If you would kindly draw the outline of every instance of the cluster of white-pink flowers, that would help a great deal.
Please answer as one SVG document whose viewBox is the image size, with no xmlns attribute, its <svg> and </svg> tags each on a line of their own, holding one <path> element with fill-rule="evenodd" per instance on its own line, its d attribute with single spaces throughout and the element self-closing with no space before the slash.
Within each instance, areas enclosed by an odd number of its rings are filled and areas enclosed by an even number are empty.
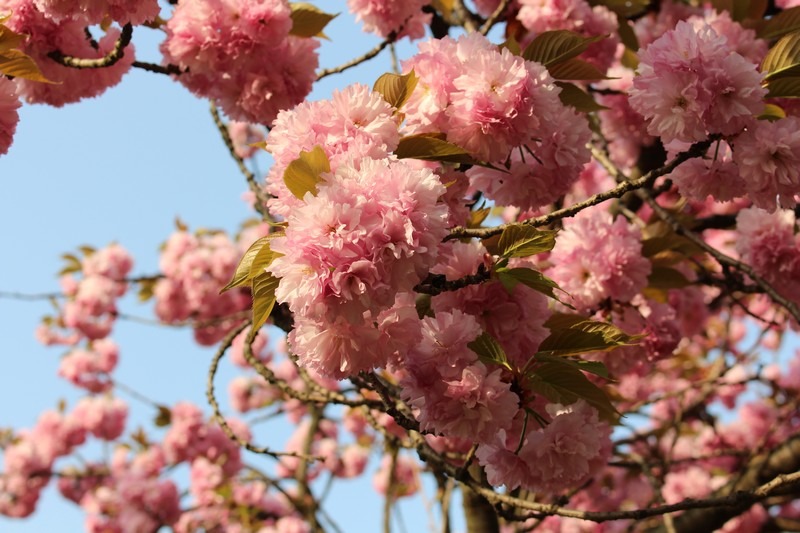
<svg viewBox="0 0 800 533">
<path fill-rule="evenodd" d="M 289 34 L 292 28 L 291 9 L 287 0 L 273 0 L 257 2 L 242 0 L 184 0 L 179 3 L 166 26 L 167 38 L 161 46 L 165 61 L 179 66 L 184 72 L 177 79 L 197 95 L 213 99 L 233 119 L 256 123 L 270 124 L 281 110 L 290 108 L 300 103 L 310 91 L 315 80 L 318 61 L 316 50 L 319 44 L 316 39 L 298 37 Z"/>
<path fill-rule="evenodd" d="M 304 364 L 328 376 L 343 377 L 384 365 L 388 356 L 385 343 L 380 342 L 381 330 L 373 324 L 380 321 L 380 314 L 394 305 L 397 294 L 411 290 L 423 278 L 435 260 L 439 243 L 446 233 L 447 210 L 437 199 L 446 191 L 437 176 L 427 169 L 416 169 L 403 162 L 389 159 L 377 160 L 366 158 L 340 165 L 335 172 L 323 174 L 317 196 L 306 193 L 304 205 L 292 211 L 284 237 L 272 240 L 272 250 L 284 254 L 272 263 L 269 270 L 282 280 L 275 294 L 279 302 L 287 302 L 295 317 L 295 329 L 290 336 L 292 347 Z"/>
<path fill-rule="evenodd" d="M 120 29 L 112 26 L 95 42 L 86 36 L 86 28 L 100 23 L 106 13 L 112 13 L 119 23 L 154 18 L 158 13 L 158 6 L 155 0 L 144 2 L 115 2 L 113 8 L 106 2 L 93 2 L 83 7 L 79 1 L 13 0 L 0 0 L 0 13 L 5 14 L 11 13 L 11 18 L 5 23 L 11 30 L 28 36 L 21 45 L 21 50 L 33 59 L 46 78 L 56 83 L 44 83 L 21 78 L 14 79 L 20 94 L 30 103 L 45 103 L 57 106 L 96 96 L 120 82 L 123 75 L 130 69 L 135 57 L 134 46 L 128 45 L 125 55 L 112 65 L 104 68 L 81 70 L 64 66 L 50 58 L 49 54 L 57 51 L 67 56 L 89 59 L 100 59 L 110 53 L 120 36 Z M 52 12 L 51 7 L 59 8 Z"/>
<path fill-rule="evenodd" d="M 478 159 L 502 166 L 510 159 L 508 172 L 480 168 L 468 171 L 473 186 L 502 205 L 513 205 L 526 209 L 546 205 L 567 191 L 590 158 L 586 144 L 591 136 L 585 119 L 562 104 L 559 98 L 560 89 L 542 65 L 514 55 L 507 49 L 500 50 L 481 35 L 471 34 L 455 40 L 448 38 L 421 43 L 419 53 L 403 64 L 405 72 L 413 71 L 419 78 L 418 86 L 403 109 L 408 133 L 445 133 L 447 140 L 466 149 Z"/>
<path fill-rule="evenodd" d="M 220 294 L 219 288 L 229 280 L 236 267 L 241 251 L 225 233 L 193 234 L 186 231 L 177 231 L 166 241 L 159 264 L 164 277 L 157 281 L 154 291 L 156 299 L 156 315 L 167 324 L 193 320 L 196 341 L 207 346 L 216 343 L 245 318 L 241 315 L 250 306 L 250 296 L 244 290 L 235 290 Z"/>
</svg>

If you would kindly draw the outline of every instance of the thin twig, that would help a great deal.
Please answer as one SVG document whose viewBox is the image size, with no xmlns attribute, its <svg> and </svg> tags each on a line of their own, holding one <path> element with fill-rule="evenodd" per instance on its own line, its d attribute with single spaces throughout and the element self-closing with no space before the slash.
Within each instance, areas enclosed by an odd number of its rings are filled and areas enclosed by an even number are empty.
<svg viewBox="0 0 800 533">
<path fill-rule="evenodd" d="M 683 236 L 712 256 L 720 265 L 732 267 L 746 274 L 776 303 L 785 308 L 797 322 L 800 322 L 800 310 L 796 304 L 779 294 L 775 288 L 755 271 L 752 267 L 725 254 L 708 244 L 699 235 L 685 227 L 673 216 L 650 196 L 646 191 L 642 190 L 639 194 L 662 220 L 668 224 L 676 234 Z"/>
<path fill-rule="evenodd" d="M 358 57 L 339 66 L 322 70 L 317 73 L 317 81 L 318 81 L 330 75 L 337 74 L 356 66 L 375 57 L 388 46 L 397 40 L 398 35 L 398 31 L 394 31 L 387 36 L 387 38 L 371 50 L 361 56 Z"/>
<path fill-rule="evenodd" d="M 484 23 L 481 27 L 479 31 L 480 34 L 485 36 L 498 21 L 502 15 L 503 15 L 510 4 L 510 0 L 502 0 L 499 4 L 495 10 Z"/>
<path fill-rule="evenodd" d="M 710 145 L 711 141 L 705 141 L 694 145 L 688 150 L 675 157 L 671 162 L 636 179 L 628 180 L 619 179 L 620 183 L 612 189 L 592 196 L 584 201 L 539 217 L 531 218 L 519 223 L 509 223 L 489 228 L 481 228 L 475 229 L 460 227 L 453 228 L 445 240 L 450 240 L 464 238 L 477 238 L 482 239 L 501 234 L 504 229 L 513 225 L 523 224 L 535 227 L 545 226 L 562 219 L 574 216 L 583 210 L 611 199 L 619 198 L 629 192 L 652 185 L 658 177 L 668 174 L 686 160 L 704 153 Z M 609 171 L 613 176 L 621 178 L 621 173 L 613 165 Z M 595 154 L 596 158 L 600 153 L 599 152 Z M 603 160 L 598 159 L 603 164 Z"/>
<path fill-rule="evenodd" d="M 254 206 L 257 212 L 261 215 L 263 220 L 271 220 L 265 206 L 267 199 L 264 195 L 263 189 L 258 183 L 254 175 L 246 166 L 243 159 L 237 154 L 227 126 L 223 121 L 215 103 L 211 100 L 210 105 L 210 112 L 217 128 L 232 158 L 235 160 L 240 171 L 244 176 L 251 191 L 255 196 L 256 200 Z"/>
<path fill-rule="evenodd" d="M 222 341 L 212 359 L 208 374 L 206 392 L 207 399 L 213 410 L 213 414 L 214 418 L 229 438 L 248 450 L 255 453 L 270 456 L 274 458 L 285 457 L 293 457 L 302 459 L 315 460 L 319 458 L 311 458 L 299 453 L 291 452 L 276 452 L 266 447 L 257 447 L 236 435 L 222 414 L 219 405 L 215 396 L 215 391 L 214 380 L 220 361 L 232 344 L 234 339 L 251 324 L 248 320 L 230 332 Z M 253 335 L 248 335 L 246 343 L 252 343 L 253 339 Z"/>
<path fill-rule="evenodd" d="M 150 72 L 167 75 L 179 75 L 184 73 L 185 71 L 181 70 L 177 65 L 171 64 L 164 66 L 147 62 L 135 61 L 132 64 L 133 67 L 141 69 Z"/>
</svg>

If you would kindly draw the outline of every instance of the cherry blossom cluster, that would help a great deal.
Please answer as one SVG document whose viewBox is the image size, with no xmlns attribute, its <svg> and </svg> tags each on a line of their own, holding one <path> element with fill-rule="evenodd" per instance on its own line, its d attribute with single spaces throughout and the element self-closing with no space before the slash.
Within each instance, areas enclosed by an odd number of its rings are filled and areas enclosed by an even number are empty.
<svg viewBox="0 0 800 533">
<path fill-rule="evenodd" d="M 576 0 L 515 0 L 498 14 L 499 0 L 482 0 L 445 9 L 447 2 L 350 0 L 347 5 L 366 30 L 389 40 L 424 37 L 427 25 L 478 27 L 494 14 L 507 24 L 503 46 L 478 33 L 423 41 L 399 74 L 379 79 L 374 90 L 357 82 L 315 103 L 303 101 L 316 79 L 318 40 L 300 36 L 293 13 L 305 8 L 280 0 L 181 0 L 163 25 L 156 1 L 0 0 L 0 12 L 12 11 L 7 27 L 29 36 L 20 46 L 57 85 L 0 77 L 0 151 L 8 150 L 21 98 L 59 105 L 97 94 L 117 81 L 133 61 L 133 47 L 113 66 L 84 72 L 57 64 L 52 52 L 92 59 L 109 53 L 119 35 L 113 24 L 162 24 L 164 64 L 192 93 L 212 99 L 231 118 L 225 138 L 238 158 L 250 158 L 260 140 L 275 159 L 259 195 L 271 221 L 250 225 L 237 236 L 180 228 L 163 245 L 158 276 L 132 280 L 153 287 L 156 315 L 164 324 L 191 326 L 198 345 L 224 344 L 214 357 L 208 390 L 213 418 L 189 402 L 156 406 L 161 433 L 126 432 L 129 406 L 113 394 L 120 349 L 110 338 L 121 298 L 131 285 L 132 258 L 117 244 L 73 258 L 62 280 L 64 306 L 36 332 L 43 343 L 69 346 L 57 373 L 88 394 L 71 407 L 44 413 L 32 429 L 0 433 L 4 469 L 0 476 L 0 514 L 28 517 L 49 481 L 86 512 L 86 531 L 312 531 L 321 530 L 317 484 L 367 475 L 388 504 L 422 490 L 421 475 L 433 472 L 444 510 L 449 478 L 482 489 L 505 487 L 502 500 L 543 506 L 530 520 L 502 501 L 486 496 L 504 519 L 546 532 L 632 530 L 644 525 L 626 520 L 597 524 L 557 515 L 563 507 L 605 513 L 710 498 L 719 490 L 747 494 L 763 482 L 744 487 L 760 462 L 776 461 L 799 437 L 800 350 L 787 360 L 765 363 L 798 319 L 800 300 L 800 234 L 793 211 L 800 194 L 800 105 L 769 97 L 768 48 L 759 19 L 666 1 L 631 16 L 617 4 Z M 295 426 L 280 451 L 262 448 L 275 462 L 273 472 L 247 465 L 244 447 L 257 451 L 254 425 L 224 416 L 212 393 L 215 367 L 225 353 L 241 373 L 228 383 L 229 407 L 255 420 L 280 417 Z M 556 66 L 526 60 L 525 47 L 552 30 L 568 30 L 561 45 L 587 44 L 577 63 L 600 73 L 577 79 L 558 78 Z M 718 519 L 719 531 L 760 531 L 800 517 L 800 506 L 791 498 L 764 500 Z M 110 459 L 63 465 L 91 437 L 108 444 Z M 246 324 L 268 300 L 276 323 L 253 332 Z M 257 266 L 246 275 L 253 292 L 241 288 L 242 255 Z M 86 26 L 108 28 L 98 44 L 85 37 Z M 767 471 L 792 474 L 799 464 L 793 459 Z M 773 30 L 792 2 L 778 3 Z M 189 472 L 181 490 L 173 469 Z M 266 140 L 251 122 L 270 126 Z"/>
<path fill-rule="evenodd" d="M 234 272 L 241 250 L 225 233 L 217 232 L 192 234 L 182 229 L 169 237 L 164 246 L 160 260 L 160 267 L 163 277 L 157 281 L 154 290 L 156 301 L 156 315 L 166 323 L 193 322 L 196 342 L 205 345 L 214 345 L 246 317 L 245 311 L 250 307 L 250 295 L 241 289 L 220 294 L 220 287 L 225 285 Z M 265 228 L 257 225 L 253 230 L 247 232 L 241 237 L 255 240 Z"/>
<path fill-rule="evenodd" d="M 123 24 L 130 22 L 139 23 L 155 18 L 159 10 L 157 0 L 149 0 L 133 2 L 118 1 L 26 0 L 1 0 L 0 13 L 11 13 L 11 19 L 5 23 L 9 29 L 28 36 L 21 45 L 21 51 L 32 58 L 45 77 L 55 83 L 46 83 L 20 78 L 14 79 L 19 94 L 31 103 L 43 103 L 60 106 L 83 99 L 97 96 L 120 82 L 123 75 L 130 69 L 135 57 L 134 45 L 128 45 L 124 55 L 115 63 L 105 68 L 81 70 L 65 66 L 48 57 L 54 52 L 83 59 L 99 59 L 111 52 L 120 36 L 120 29 L 112 26 L 95 42 L 86 32 L 87 27 L 99 24 L 108 15 L 114 20 Z"/>
<path fill-rule="evenodd" d="M 217 0 L 185 0 L 179 2 L 166 26 L 167 36 L 161 47 L 165 62 L 177 65 L 184 71 L 177 79 L 196 95 L 215 100 L 230 118 L 247 122 L 270 124 L 281 110 L 290 108 L 300 103 L 310 91 L 318 64 L 316 49 L 320 43 L 315 39 L 298 37 L 289 34 L 292 28 L 291 9 L 287 0 L 271 0 L 254 3 L 244 0 L 227 1 Z"/>
<path fill-rule="evenodd" d="M 507 48 L 500 50 L 479 34 L 470 34 L 455 40 L 448 37 L 419 44 L 419 53 L 403 64 L 405 72 L 414 72 L 420 81 L 403 109 L 406 119 L 405 128 L 408 133 L 445 133 L 447 140 L 466 149 L 479 160 L 504 165 L 509 171 L 477 168 L 467 171 L 472 185 L 500 204 L 530 209 L 549 204 L 567 191 L 590 158 L 586 145 L 591 135 L 586 121 L 573 110 L 563 105 L 558 97 L 560 90 L 544 66 L 512 54 Z"/>
</svg>

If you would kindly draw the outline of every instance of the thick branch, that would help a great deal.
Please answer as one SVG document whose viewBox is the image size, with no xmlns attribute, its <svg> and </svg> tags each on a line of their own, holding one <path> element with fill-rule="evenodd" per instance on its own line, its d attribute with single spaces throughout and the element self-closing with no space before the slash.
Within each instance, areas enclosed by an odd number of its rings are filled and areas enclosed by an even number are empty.
<svg viewBox="0 0 800 533">
<path fill-rule="evenodd" d="M 72 56 L 64 55 L 61 51 L 57 50 L 47 54 L 50 58 L 64 66 L 72 68 L 81 69 L 108 68 L 118 62 L 124 55 L 125 49 L 131 41 L 133 29 L 131 23 L 123 25 L 120 37 L 115 44 L 114 48 L 105 56 L 101 58 L 93 59 L 77 58 Z"/>
</svg>

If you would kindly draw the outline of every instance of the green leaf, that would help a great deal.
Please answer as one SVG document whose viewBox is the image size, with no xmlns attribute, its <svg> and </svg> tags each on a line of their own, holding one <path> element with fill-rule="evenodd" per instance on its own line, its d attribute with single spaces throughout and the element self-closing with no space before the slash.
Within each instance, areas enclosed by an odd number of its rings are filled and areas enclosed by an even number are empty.
<svg viewBox="0 0 800 533">
<path fill-rule="evenodd" d="M 766 76 L 766 81 L 787 77 L 796 77 L 800 72 L 800 32 L 796 32 L 785 36 L 778 41 L 768 52 L 764 58 L 761 65 L 761 71 L 768 74 Z"/>
<path fill-rule="evenodd" d="M 157 406 L 158 411 L 156 416 L 154 420 L 154 425 L 157 427 L 163 427 L 167 426 L 171 424 L 171 411 L 168 407 L 161 405 Z"/>
<path fill-rule="evenodd" d="M 513 268 L 509 269 L 504 267 L 495 270 L 499 280 L 509 292 L 513 291 L 517 284 L 521 283 L 537 291 L 570 307 L 573 307 L 561 301 L 555 293 L 555 289 L 561 290 L 557 283 L 540 272 L 529 268 Z"/>
<path fill-rule="evenodd" d="M 596 80 L 609 79 L 606 74 L 590 63 L 579 59 L 570 59 L 548 67 L 548 70 L 553 78 L 560 80 Z"/>
<path fill-rule="evenodd" d="M 507 40 L 499 46 L 500 50 L 504 48 L 509 50 L 513 55 L 517 56 L 521 56 L 522 52 L 520 44 L 513 35 L 512 35 L 507 38 Z"/>
<path fill-rule="evenodd" d="M 604 378 L 609 379 L 608 371 L 605 365 L 599 361 L 586 361 L 574 358 L 568 358 L 543 354 L 538 354 L 534 356 L 534 360 L 538 362 L 545 363 L 564 364 L 576 368 L 581 371 L 593 374 Z"/>
<path fill-rule="evenodd" d="M 66 264 L 59 272 L 58 275 L 63 275 L 82 271 L 82 262 L 76 256 L 72 254 L 66 253 L 67 254 L 62 254 L 61 258 L 65 260 Z"/>
<path fill-rule="evenodd" d="M 269 247 L 270 236 L 265 236 L 255 241 L 247 250 L 237 266 L 230 282 L 220 290 L 221 294 L 235 287 L 245 284 L 250 278 L 251 268 L 256 257 L 264 246 Z"/>
<path fill-rule="evenodd" d="M 275 291 L 279 284 L 280 279 L 265 271 L 264 273 L 252 279 L 253 316 L 252 320 L 253 324 L 251 331 L 257 332 L 263 325 L 269 317 L 276 300 Z"/>
<path fill-rule="evenodd" d="M 786 117 L 786 113 L 780 106 L 773 104 L 765 104 L 764 110 L 758 117 L 759 120 L 768 120 L 772 121 L 781 119 Z"/>
<path fill-rule="evenodd" d="M 618 23 L 618 33 L 620 40 L 625 46 L 629 50 L 636 52 L 638 51 L 640 46 L 636 35 L 630 22 L 624 16 L 617 15 Z"/>
<path fill-rule="evenodd" d="M 290 3 L 291 13 L 292 27 L 290 31 L 291 35 L 308 38 L 317 36 L 321 37 L 325 37 L 323 31 L 325 27 L 331 20 L 335 18 L 339 14 L 329 14 L 322 11 L 315 6 L 306 2 Z"/>
<path fill-rule="evenodd" d="M 0 52 L 0 74 L 7 76 L 11 76 L 49 84 L 57 84 L 44 76 L 35 62 L 32 58 L 20 51 L 15 49 L 10 49 Z"/>
<path fill-rule="evenodd" d="M 800 97 L 800 77 L 789 77 L 785 78 L 774 79 L 768 83 L 767 88 L 769 92 L 767 97 L 774 98 L 782 97 L 785 98 L 796 98 Z"/>
<path fill-rule="evenodd" d="M 547 67 L 563 62 L 576 57 L 586 50 L 593 43 L 605 39 L 607 35 L 584 37 L 576 33 L 566 30 L 556 30 L 541 33 L 527 46 L 522 55 L 524 59 L 537 62 Z"/>
<path fill-rule="evenodd" d="M 471 211 L 467 223 L 467 228 L 479 228 L 491 212 L 491 207 L 486 207 Z"/>
<path fill-rule="evenodd" d="M 559 95 L 561 101 L 564 105 L 572 107 L 581 112 L 593 112 L 608 109 L 608 107 L 598 104 L 591 95 L 587 93 L 574 84 L 567 82 L 554 82 L 562 89 Z"/>
<path fill-rule="evenodd" d="M 527 257 L 536 254 L 552 250 L 555 244 L 556 231 L 548 230 L 539 230 L 529 225 L 521 224 L 514 224 L 505 228 L 502 233 L 498 245 L 498 254 L 505 258 L 519 257 Z"/>
<path fill-rule="evenodd" d="M 466 345 L 473 351 L 478 354 L 481 361 L 488 364 L 496 364 L 508 369 L 512 370 L 507 357 L 503 349 L 497 341 L 488 334 L 484 332 L 478 337 Z"/>
<path fill-rule="evenodd" d="M 138 281 L 139 287 L 137 293 L 137 297 L 140 302 L 145 302 L 150 300 L 154 295 L 154 290 L 158 280 L 155 278 L 147 278 Z"/>
<path fill-rule="evenodd" d="M 374 85 L 373 90 L 381 94 L 386 101 L 395 108 L 399 110 L 407 101 L 413 92 L 418 82 L 418 79 L 413 70 L 405 75 L 399 75 L 391 73 L 386 73 L 380 76 Z"/>
<path fill-rule="evenodd" d="M 766 22 L 757 32 L 758 37 L 769 41 L 778 38 L 782 37 L 790 33 L 800 30 L 800 7 L 793 7 L 779 13 Z"/>
<path fill-rule="evenodd" d="M 15 32 L 2 24 L 10 18 L 10 16 L 0 18 L 0 52 L 4 52 L 12 49 L 16 49 L 20 47 L 24 41 L 26 36 Z"/>
<path fill-rule="evenodd" d="M 527 388 L 533 392 L 540 394 L 552 402 L 568 405 L 582 399 L 597 409 L 601 418 L 612 423 L 617 421 L 620 414 L 614 407 L 602 389 L 593 384 L 580 370 L 571 366 L 558 363 L 546 362 L 533 368 L 528 375 L 529 379 Z"/>
<path fill-rule="evenodd" d="M 626 47 L 624 50 L 620 61 L 623 66 L 632 70 L 637 70 L 639 63 L 639 58 L 637 53 L 632 51 Z"/>
<path fill-rule="evenodd" d="M 310 151 L 301 151 L 299 158 L 291 162 L 287 167 L 284 173 L 284 181 L 288 189 L 298 198 L 302 200 L 308 191 L 315 196 L 317 192 L 317 184 L 324 180 L 319 175 L 324 172 L 330 172 L 330 163 L 323 149 L 317 145 Z"/>
<path fill-rule="evenodd" d="M 675 269 L 663 266 L 654 266 L 648 279 L 648 288 L 661 289 L 669 289 L 684 288 L 692 283 L 679 271 Z"/>
<path fill-rule="evenodd" d="M 570 314 L 554 313 L 544 326 L 549 328 L 551 333 L 539 346 L 537 354 L 567 356 L 596 351 L 608 351 L 621 346 L 632 345 L 639 337 L 628 335 L 613 325 L 603 322 L 589 320 L 582 316 Z"/>
<path fill-rule="evenodd" d="M 400 159 L 410 158 L 431 161 L 454 163 L 464 163 L 475 164 L 475 162 L 468 152 L 459 146 L 445 140 L 443 134 L 427 133 L 423 133 L 404 137 L 400 139 L 399 143 L 395 152 L 396 156 Z"/>
<path fill-rule="evenodd" d="M 733 20 L 740 23 L 746 19 L 761 19 L 767 7 L 767 0 L 712 0 L 711 4 L 717 12 L 728 11 Z"/>
</svg>

